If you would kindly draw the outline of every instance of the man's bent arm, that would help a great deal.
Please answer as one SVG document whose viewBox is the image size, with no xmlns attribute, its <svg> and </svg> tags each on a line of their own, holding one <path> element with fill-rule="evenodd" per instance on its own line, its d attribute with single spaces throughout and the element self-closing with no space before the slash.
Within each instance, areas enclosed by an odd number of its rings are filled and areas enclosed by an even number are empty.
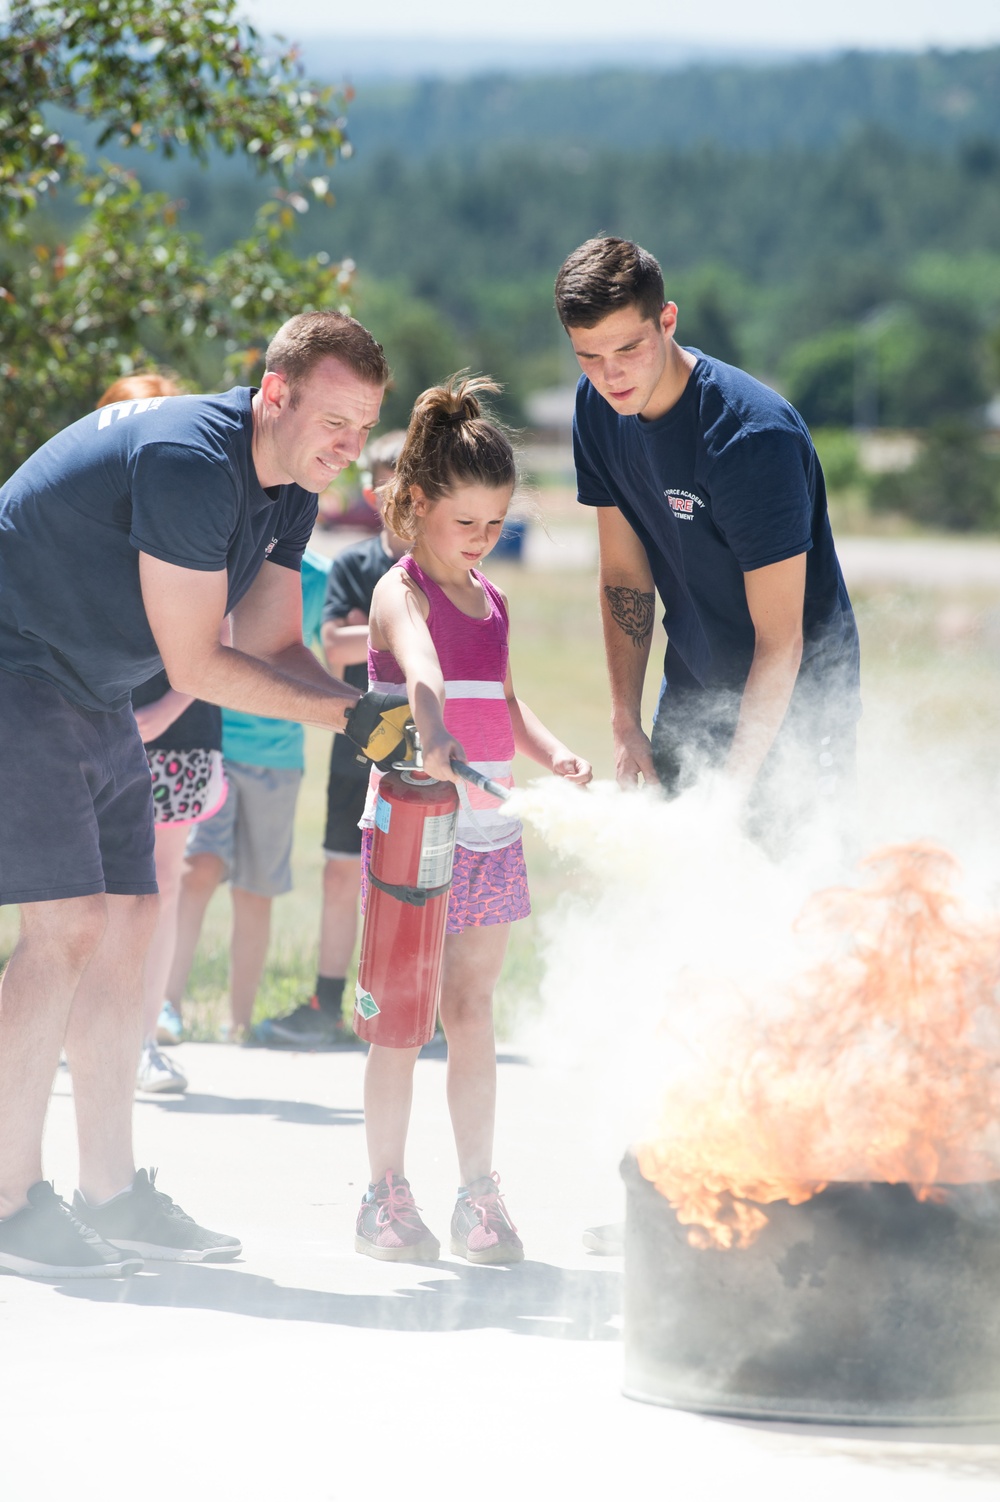
<svg viewBox="0 0 1000 1502">
<path fill-rule="evenodd" d="M 655 592 L 647 556 L 640 540 L 617 508 L 601 507 L 598 512 L 600 555 L 600 604 L 610 687 L 617 781 L 623 785 L 636 785 L 640 773 L 648 783 L 656 780 L 650 745 L 641 723 L 642 697 L 654 620 Z"/>
<path fill-rule="evenodd" d="M 185 569 L 140 552 L 140 579 L 146 614 L 171 684 L 178 690 L 227 708 L 341 730 L 344 726 L 346 710 L 358 700 L 359 691 L 328 675 L 301 639 L 301 584 L 295 571 L 267 563 L 233 615 L 233 648 L 222 646 L 218 637 L 226 611 L 228 580 L 225 570 L 209 572 Z"/>
<path fill-rule="evenodd" d="M 744 689 L 737 726 L 726 764 L 726 772 L 733 778 L 741 795 L 746 796 L 784 720 L 800 667 L 803 644 L 803 614 L 806 572 L 806 553 L 744 574 L 747 601 L 756 636 L 754 655 Z"/>
<path fill-rule="evenodd" d="M 283 566 L 265 563 L 250 589 L 231 614 L 231 645 L 246 655 L 253 657 L 308 685 L 329 689 L 331 682 L 340 684 L 303 640 L 301 575 Z"/>
</svg>

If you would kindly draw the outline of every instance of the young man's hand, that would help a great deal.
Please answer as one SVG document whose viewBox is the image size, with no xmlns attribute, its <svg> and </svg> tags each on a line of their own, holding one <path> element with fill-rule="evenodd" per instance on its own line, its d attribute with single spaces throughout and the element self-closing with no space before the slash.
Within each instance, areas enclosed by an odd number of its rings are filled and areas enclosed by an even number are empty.
<svg viewBox="0 0 1000 1502">
<path fill-rule="evenodd" d="M 638 726 L 627 729 L 613 728 L 616 775 L 617 784 L 624 789 L 638 787 L 640 775 L 645 785 L 655 785 L 659 780 L 654 767 L 650 740 Z"/>
</svg>

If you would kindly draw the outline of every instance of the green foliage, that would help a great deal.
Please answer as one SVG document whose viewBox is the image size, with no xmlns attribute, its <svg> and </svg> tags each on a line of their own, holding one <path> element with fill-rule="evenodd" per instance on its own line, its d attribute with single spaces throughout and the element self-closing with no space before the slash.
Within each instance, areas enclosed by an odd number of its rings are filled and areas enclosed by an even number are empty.
<svg viewBox="0 0 1000 1502">
<path fill-rule="evenodd" d="M 692 346 L 728 363 L 740 365 L 745 357 L 743 328 L 748 306 L 754 299 L 754 290 L 733 266 L 707 258 L 694 265 L 680 268 L 670 262 L 664 267 L 666 296 L 678 305 L 678 324 L 677 337 L 682 344 Z M 549 297 L 552 301 L 551 278 L 549 278 Z"/>
<path fill-rule="evenodd" d="M 579 169 L 581 155 L 608 147 L 627 153 L 669 145 L 687 150 L 709 140 L 729 148 L 765 153 L 787 146 L 829 149 L 843 141 L 864 120 L 907 140 L 938 146 L 964 143 L 969 165 L 990 166 L 989 151 L 1000 135 L 1000 47 L 957 52 L 930 51 L 914 54 L 861 52 L 761 66 L 704 64 L 671 70 L 606 69 L 559 75 L 493 76 L 392 83 L 364 89 L 352 113 L 352 133 L 360 151 L 373 155 L 387 147 L 400 148 L 411 158 L 456 150 L 471 158 L 499 144 L 529 144 L 540 153 L 559 154 L 566 172 Z M 325 60 L 317 50 L 313 66 L 322 73 Z"/>
<path fill-rule="evenodd" d="M 958 418 L 948 418 L 937 423 L 928 431 L 925 445 L 917 461 L 906 471 L 875 476 L 871 481 L 870 504 L 874 512 L 896 512 L 927 526 L 962 532 L 1000 527 L 1000 457 L 986 449 L 981 430 Z"/>
<path fill-rule="evenodd" d="M 879 421 L 884 426 L 928 426 L 946 417 L 967 414 L 986 401 L 989 393 L 984 371 L 985 355 L 977 346 L 980 332 L 973 317 L 954 299 L 913 298 L 900 308 L 878 341 Z"/>
<path fill-rule="evenodd" d="M 971 249 L 1000 251 L 1000 172 L 987 183 L 964 172 L 952 152 L 922 149 L 864 130 L 828 152 L 786 148 L 765 155 L 704 145 L 688 149 L 589 150 L 573 170 L 541 143 L 536 150 L 499 148 L 469 163 L 451 152 L 410 162 L 400 150 L 360 160 L 341 178 L 333 253 L 341 246 L 379 277 L 397 276 L 401 262 L 418 295 L 454 304 L 472 285 L 552 275 L 566 253 L 588 236 L 603 231 L 633 236 L 659 256 L 669 279 L 712 262 L 763 285 L 788 286 L 810 279 L 810 297 L 800 299 L 798 338 L 828 327 L 833 303 L 853 318 L 896 294 L 902 270 L 918 251 L 966 254 Z"/>
<path fill-rule="evenodd" d="M 296 107 L 268 124 L 271 102 L 258 100 L 239 121 L 241 136 L 212 135 L 200 117 L 194 145 L 211 156 L 212 176 L 153 152 L 143 177 L 168 195 L 161 212 L 202 235 L 187 240 L 189 309 L 216 337 L 183 336 L 184 314 L 147 316 L 114 352 L 109 378 L 136 358 L 166 358 L 205 385 L 218 383 L 223 355 L 259 347 L 299 285 L 307 301 L 346 294 L 332 263 L 356 259 L 366 270 L 359 311 L 385 343 L 397 377 L 384 414 L 401 423 L 415 392 L 460 365 L 488 371 L 505 384 L 504 415 L 516 423 L 529 391 L 574 379 L 575 368 L 552 307 L 552 279 L 565 254 L 588 236 L 607 230 L 640 240 L 659 256 L 680 311 L 679 338 L 777 383 L 814 424 L 929 425 L 944 415 L 973 413 L 1000 381 L 1000 48 L 980 52 L 895 56 L 855 55 L 770 68 L 690 68 L 674 74 L 600 73 L 586 77 L 446 80 L 368 89 L 351 110 L 356 156 L 339 176 L 336 212 L 301 213 L 309 196 L 291 189 L 267 223 L 285 229 L 315 279 L 279 276 L 265 298 L 270 248 L 255 267 L 242 326 L 205 268 L 236 241 L 251 254 L 246 218 L 268 189 L 254 177 L 262 164 L 309 171 Z M 156 39 L 162 0 L 143 10 L 107 0 L 107 11 L 130 19 L 129 47 L 141 58 Z M 132 125 L 113 110 L 89 139 L 114 124 L 106 149 L 126 158 Z M 229 87 L 210 72 L 229 52 L 208 39 L 204 49 L 206 98 Z M 171 121 L 170 104 L 156 114 L 140 111 L 142 144 L 158 145 L 157 120 Z M 44 240 L 76 234 L 63 194 Z M 30 256 L 0 266 L 0 284 L 20 292 Z M 57 361 L 39 381 L 33 408 L 58 399 Z M 95 102 L 52 90 L 47 97 L 93 113 Z M 86 382 L 67 385 L 65 410 L 80 410 Z M 44 348 L 48 327 L 26 303 L 24 329 L 35 324 Z M 193 144 L 189 135 L 164 131 L 164 148 Z M 47 130 L 61 138 L 63 114 L 46 111 Z M 88 392 L 104 385 L 104 364 L 92 367 Z M 211 282 L 220 295 L 206 304 L 201 287 Z M 207 17 L 206 0 L 181 17 Z M 289 80 L 285 103 L 303 88 Z"/>
<path fill-rule="evenodd" d="M 782 389 L 810 426 L 834 427 L 850 425 L 854 419 L 858 334 L 854 328 L 834 328 L 792 347 L 784 363 Z"/>
<path fill-rule="evenodd" d="M 977 320 L 994 325 L 1000 324 L 1000 254 L 981 249 L 955 254 L 930 252 L 917 255 L 906 269 L 905 284 L 908 293 L 923 299 L 956 305 Z"/>
<path fill-rule="evenodd" d="M 854 433 L 843 428 L 813 428 L 812 434 L 823 470 L 828 492 L 839 492 L 860 486 L 864 480 L 860 459 L 858 441 Z"/>
<path fill-rule="evenodd" d="M 294 48 L 274 58 L 265 51 L 255 30 L 236 19 L 236 0 L 141 0 L 82 0 L 70 6 L 14 0 L 0 29 L 0 129 L 5 145 L 0 164 L 0 214 L 15 219 L 36 205 L 38 196 L 79 167 L 79 156 L 60 134 L 47 128 L 42 105 L 58 105 L 100 126 L 97 145 L 158 147 L 168 157 L 180 147 L 204 161 L 210 145 L 228 154 L 241 153 L 288 175 L 308 160 L 332 163 L 345 144 L 338 100 L 332 88 L 301 84 Z"/>
<path fill-rule="evenodd" d="M 391 350 L 392 380 L 381 409 L 382 429 L 406 428 L 414 401 L 421 392 L 463 366 L 467 362 L 454 329 L 430 304 L 408 293 L 404 286 L 395 282 L 371 283 L 361 280 L 357 290 L 357 313 L 376 337 Z"/>
<path fill-rule="evenodd" d="M 328 181 L 317 164 L 330 164 L 346 148 L 339 100 L 330 89 L 303 85 L 293 52 L 270 59 L 253 30 L 234 19 L 235 0 L 193 0 L 182 7 L 161 1 L 95 0 L 70 8 L 18 1 L 0 28 L 0 126 L 6 143 L 0 170 L 0 474 L 5 475 L 60 426 L 82 414 L 111 379 L 165 360 L 188 376 L 210 367 L 218 379 L 249 378 L 273 329 L 294 311 L 342 303 L 352 267 L 333 265 L 325 251 L 304 259 L 292 250 L 291 232 L 310 199 L 295 187 L 282 187 L 258 208 L 252 230 L 210 257 L 179 224 L 177 206 L 166 194 L 145 194 L 135 176 L 110 161 L 88 168 L 80 151 L 45 123 L 39 104 L 52 101 L 99 126 L 99 141 L 190 153 L 203 160 L 210 148 L 244 158 L 288 181 L 297 170 L 312 172 L 308 191 L 315 200 L 329 202 Z M 63 240 L 32 210 L 62 182 L 70 185 L 82 214 Z"/>
<path fill-rule="evenodd" d="M 89 210 L 79 230 L 55 249 L 41 242 L 4 267 L 4 299 L 0 356 L 0 473 L 8 474 L 57 429 L 83 415 L 113 378 L 161 362 L 183 371 L 192 367 L 208 346 L 220 351 L 212 364 L 231 381 L 250 380 L 257 369 L 270 331 L 295 311 L 341 303 L 351 273 L 318 258 L 299 259 L 286 243 L 290 210 L 275 202 L 260 208 L 253 234 L 212 259 L 203 258 L 197 238 L 178 230 L 176 211 L 165 195 L 145 195 L 136 177 L 110 165 L 104 177 L 89 177 L 80 188 L 79 199 Z"/>
<path fill-rule="evenodd" d="M 775 378 L 814 423 L 848 424 L 873 391 L 878 422 L 924 424 L 949 411 L 967 412 L 984 401 L 990 331 L 1000 322 L 996 291 L 1000 266 L 1000 179 L 973 178 L 953 153 L 925 151 L 867 130 L 825 153 L 791 150 L 755 155 L 704 146 L 688 151 L 589 152 L 573 171 L 546 150 L 497 152 L 467 163 L 448 155 L 407 162 L 401 152 L 360 164 L 342 179 L 329 250 L 356 255 L 371 276 L 400 278 L 458 328 L 472 349 L 471 363 L 487 366 L 518 393 L 527 361 L 556 368 L 563 341 L 552 307 L 551 282 L 566 252 L 601 230 L 633 237 L 658 255 L 680 312 L 680 339 Z M 316 247 L 316 225 L 301 224 L 302 244 Z M 869 325 L 887 307 L 894 309 L 890 327 Z M 857 372 L 853 345 L 865 340 Z M 400 244 L 398 225 L 407 225 L 406 244 Z"/>
<path fill-rule="evenodd" d="M 938 297 L 912 295 L 875 309 L 852 327 L 836 327 L 792 347 L 783 364 L 783 390 L 810 425 L 837 426 L 857 421 L 866 426 L 925 427 L 947 417 L 968 415 L 989 398 L 987 338 L 971 309 L 960 298 L 957 284 Z"/>
<path fill-rule="evenodd" d="M 567 342 L 555 322 L 552 276 L 548 270 L 514 280 L 507 278 L 483 281 L 464 290 L 456 302 L 455 317 L 468 350 L 467 363 L 476 370 L 491 372 L 503 385 L 504 391 L 494 404 L 499 415 L 516 424 L 522 420 L 522 402 L 532 392 L 577 377 Z"/>
</svg>

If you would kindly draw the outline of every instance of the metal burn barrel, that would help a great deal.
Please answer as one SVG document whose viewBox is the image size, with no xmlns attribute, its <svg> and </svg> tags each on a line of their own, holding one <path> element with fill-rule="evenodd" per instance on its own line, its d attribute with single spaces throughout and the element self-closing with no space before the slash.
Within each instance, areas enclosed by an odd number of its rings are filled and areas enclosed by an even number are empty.
<svg viewBox="0 0 1000 1502">
<path fill-rule="evenodd" d="M 920 1201 L 907 1185 L 835 1183 L 799 1206 L 781 1201 L 761 1207 L 768 1222 L 748 1247 L 728 1250 L 693 1247 L 669 1203 L 641 1174 L 631 1152 L 621 1166 L 627 1189 L 625 1257 L 625 1394 L 647 1402 L 736 1417 L 865 1424 L 917 1425 L 1000 1421 L 1000 1182 L 942 1187 L 942 1196 Z"/>
</svg>

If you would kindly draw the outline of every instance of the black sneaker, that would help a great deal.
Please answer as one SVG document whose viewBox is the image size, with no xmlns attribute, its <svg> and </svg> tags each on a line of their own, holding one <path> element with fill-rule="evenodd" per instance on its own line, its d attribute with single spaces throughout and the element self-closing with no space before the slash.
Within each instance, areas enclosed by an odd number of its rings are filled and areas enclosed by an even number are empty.
<svg viewBox="0 0 1000 1502">
<path fill-rule="evenodd" d="M 253 1028 L 253 1041 L 266 1047 L 295 1047 L 304 1049 L 351 1045 L 360 1041 L 345 1025 L 341 1017 L 321 1009 L 315 996 L 283 1017 L 265 1019 Z"/>
<path fill-rule="evenodd" d="M 129 1276 L 142 1268 L 142 1258 L 105 1242 L 96 1231 L 76 1218 L 47 1181 L 40 1181 L 29 1188 L 27 1207 L 0 1222 L 0 1270 L 27 1277 L 48 1278 L 88 1278 Z"/>
<path fill-rule="evenodd" d="M 73 1200 L 73 1213 L 115 1246 L 134 1251 L 151 1260 L 189 1262 L 228 1261 L 240 1255 L 242 1246 L 239 1240 L 201 1227 L 163 1192 L 155 1189 L 156 1169 L 147 1174 L 143 1168 L 136 1173 L 132 1187 L 103 1206 L 92 1207 L 78 1191 Z"/>
</svg>

